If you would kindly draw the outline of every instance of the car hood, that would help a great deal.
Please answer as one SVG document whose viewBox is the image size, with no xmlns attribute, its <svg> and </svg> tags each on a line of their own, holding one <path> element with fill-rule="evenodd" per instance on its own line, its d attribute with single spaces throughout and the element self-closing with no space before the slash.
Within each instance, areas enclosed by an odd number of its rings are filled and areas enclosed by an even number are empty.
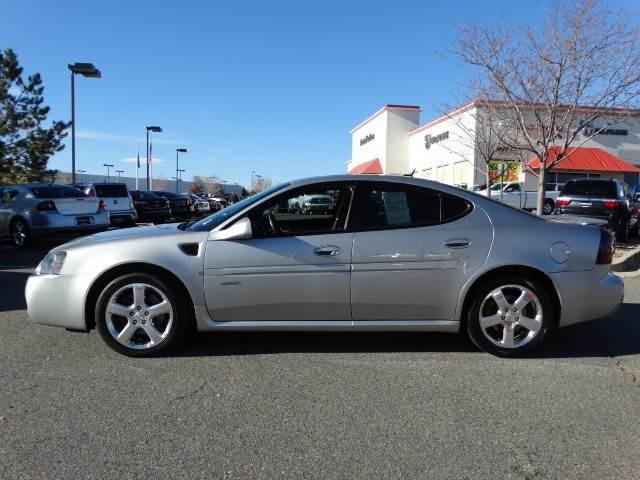
<svg viewBox="0 0 640 480">
<path fill-rule="evenodd" d="M 78 238 L 57 247 L 53 250 L 63 250 L 75 247 L 85 246 L 113 241 L 164 236 L 175 234 L 178 230 L 179 222 L 170 224 L 143 226 L 128 228 L 116 229 Z"/>
</svg>

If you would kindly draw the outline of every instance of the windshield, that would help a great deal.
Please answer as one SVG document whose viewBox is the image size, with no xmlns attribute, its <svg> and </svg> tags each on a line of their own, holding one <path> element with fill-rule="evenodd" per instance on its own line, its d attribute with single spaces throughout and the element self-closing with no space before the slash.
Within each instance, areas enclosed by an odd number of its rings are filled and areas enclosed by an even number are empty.
<svg viewBox="0 0 640 480">
<path fill-rule="evenodd" d="M 288 186 L 290 184 L 286 183 L 271 188 L 251 196 L 241 201 L 231 205 L 197 222 L 189 227 L 188 230 L 193 231 L 209 231 L 216 227 L 229 218 L 249 206 L 259 201 L 273 193 Z"/>
<path fill-rule="evenodd" d="M 127 187 L 123 184 L 104 184 L 102 185 L 96 184 L 95 187 L 96 196 L 100 197 L 109 198 L 125 198 L 129 196 Z"/>
</svg>

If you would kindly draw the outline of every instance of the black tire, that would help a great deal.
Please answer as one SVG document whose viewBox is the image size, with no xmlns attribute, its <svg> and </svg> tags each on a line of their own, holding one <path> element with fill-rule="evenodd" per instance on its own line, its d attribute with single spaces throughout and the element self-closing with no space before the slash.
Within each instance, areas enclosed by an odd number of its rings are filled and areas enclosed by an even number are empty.
<svg viewBox="0 0 640 480">
<path fill-rule="evenodd" d="M 549 215 L 553 213 L 555 208 L 555 204 L 553 200 L 549 199 L 545 199 L 543 207 L 543 214 L 545 215 Z"/>
<path fill-rule="evenodd" d="M 10 224 L 10 234 L 11 240 L 13 244 L 16 248 L 23 248 L 28 247 L 32 240 L 31 232 L 27 223 L 23 218 L 14 218 Z"/>
<path fill-rule="evenodd" d="M 628 240 L 629 234 L 629 220 L 625 220 L 622 225 L 617 228 L 616 230 L 615 237 L 616 235 L 616 240 L 620 242 L 625 242 Z"/>
<path fill-rule="evenodd" d="M 169 281 L 162 277 L 145 273 L 134 273 L 121 276 L 108 283 L 99 295 L 95 310 L 95 322 L 97 330 L 106 344 L 115 351 L 131 357 L 148 357 L 160 355 L 168 351 L 180 341 L 189 329 L 190 321 L 190 310 L 184 298 L 178 293 L 178 289 Z M 162 292 L 170 303 L 172 310 L 172 321 L 168 332 L 161 331 L 167 335 L 155 345 L 144 348 L 132 348 L 124 345 L 114 338 L 107 323 L 107 315 L 106 310 L 108 302 L 115 293 L 127 286 L 135 283 L 148 285 Z M 142 325 L 138 324 L 131 340 L 134 344 L 136 336 L 141 339 L 139 344 L 144 344 L 144 337 L 151 338 L 145 332 Z M 130 322 L 128 318 L 112 315 L 111 323 L 114 328 L 116 320 L 122 323 Z M 149 326 L 156 321 L 153 317 L 149 322 Z M 145 309 L 140 310 L 141 320 Z"/>
<path fill-rule="evenodd" d="M 501 357 L 519 357 L 529 355 L 539 349 L 556 325 L 556 321 L 550 294 L 536 282 L 519 275 L 506 275 L 486 282 L 472 293 L 472 297 L 464 319 L 467 333 L 472 342 L 480 349 L 488 353 Z M 480 325 L 480 309 L 486 297 L 494 290 L 506 285 L 518 285 L 526 288 L 536 295 L 542 308 L 542 318 L 541 325 L 536 335 L 527 344 L 510 348 L 501 347 L 491 342 L 484 333 Z M 501 327 L 496 324 L 497 329 Z"/>
</svg>

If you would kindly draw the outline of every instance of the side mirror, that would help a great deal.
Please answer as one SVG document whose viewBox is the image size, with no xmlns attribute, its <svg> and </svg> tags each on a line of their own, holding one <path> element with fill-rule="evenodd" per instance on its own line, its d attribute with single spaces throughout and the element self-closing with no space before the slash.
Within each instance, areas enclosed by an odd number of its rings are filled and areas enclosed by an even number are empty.
<svg viewBox="0 0 640 480">
<path fill-rule="evenodd" d="M 225 230 L 211 232 L 210 236 L 210 240 L 237 240 L 252 239 L 252 228 L 250 219 L 246 217 L 241 219 Z"/>
</svg>

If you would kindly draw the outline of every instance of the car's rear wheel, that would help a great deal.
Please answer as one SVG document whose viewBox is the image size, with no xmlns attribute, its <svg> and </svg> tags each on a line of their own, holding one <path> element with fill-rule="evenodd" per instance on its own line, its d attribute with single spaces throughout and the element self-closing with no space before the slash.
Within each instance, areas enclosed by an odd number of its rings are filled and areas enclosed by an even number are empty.
<svg viewBox="0 0 640 480">
<path fill-rule="evenodd" d="M 11 221 L 10 228 L 10 234 L 12 242 L 16 247 L 21 248 L 26 247 L 30 243 L 31 239 L 31 235 L 30 230 L 25 220 L 21 218 L 17 218 Z"/>
<path fill-rule="evenodd" d="M 120 353 L 131 356 L 140 357 L 157 355 L 166 351 L 178 341 L 186 330 L 189 318 L 184 299 L 180 299 L 176 289 L 165 279 L 151 274 L 137 273 L 122 276 L 110 282 L 103 290 L 99 296 L 95 312 L 96 326 L 101 336 L 108 346 Z"/>
<path fill-rule="evenodd" d="M 549 199 L 545 199 L 543 206 L 543 214 L 545 215 L 549 215 L 553 213 L 555 208 L 555 204 L 553 200 Z"/>
<path fill-rule="evenodd" d="M 629 220 L 627 219 L 628 220 L 622 222 L 622 226 L 621 224 L 616 231 L 616 240 L 622 242 L 624 242 L 628 240 L 630 226 L 629 225 Z"/>
<path fill-rule="evenodd" d="M 474 292 L 467 314 L 466 323 L 468 335 L 475 345 L 486 352 L 503 357 L 512 357 L 530 354 L 540 346 L 553 328 L 555 321 L 552 303 L 548 293 L 538 283 L 519 276 L 505 276 L 487 282 Z"/>
</svg>

